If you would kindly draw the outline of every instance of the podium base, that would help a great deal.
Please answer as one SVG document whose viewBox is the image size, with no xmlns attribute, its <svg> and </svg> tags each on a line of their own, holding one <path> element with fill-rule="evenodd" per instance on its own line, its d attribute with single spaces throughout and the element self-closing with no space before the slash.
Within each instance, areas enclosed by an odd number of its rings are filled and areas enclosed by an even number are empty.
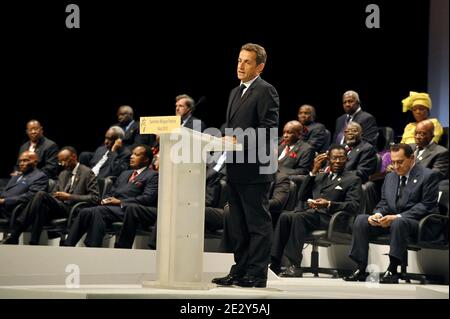
<svg viewBox="0 0 450 319">
<path fill-rule="evenodd" d="M 145 288 L 168 289 L 192 290 L 207 290 L 212 289 L 217 287 L 217 285 L 212 283 L 200 282 L 171 282 L 173 283 L 166 282 L 162 283 L 159 281 L 143 281 L 142 283 L 142 287 Z"/>
</svg>

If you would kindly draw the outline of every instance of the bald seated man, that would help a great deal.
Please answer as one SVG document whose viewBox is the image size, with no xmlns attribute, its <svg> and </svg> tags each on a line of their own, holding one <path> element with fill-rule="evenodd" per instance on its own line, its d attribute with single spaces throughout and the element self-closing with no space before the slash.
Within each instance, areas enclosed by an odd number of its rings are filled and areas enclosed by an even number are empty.
<svg viewBox="0 0 450 319">
<path fill-rule="evenodd" d="M 434 123 L 430 120 L 425 120 L 417 123 L 414 136 L 415 144 L 410 144 L 414 152 L 416 159 L 416 163 L 433 170 L 439 173 L 440 180 L 448 179 L 449 175 L 449 151 L 444 147 L 435 143 L 433 140 L 434 136 Z"/>
</svg>

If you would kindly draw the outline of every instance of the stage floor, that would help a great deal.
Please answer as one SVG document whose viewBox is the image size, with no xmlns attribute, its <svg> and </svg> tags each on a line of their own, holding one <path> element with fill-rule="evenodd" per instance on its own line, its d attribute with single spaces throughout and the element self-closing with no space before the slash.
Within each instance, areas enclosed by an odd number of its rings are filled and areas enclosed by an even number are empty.
<svg viewBox="0 0 450 319">
<path fill-rule="evenodd" d="M 449 299 L 449 285 L 421 285 L 401 283 L 394 285 L 384 285 L 363 283 L 359 282 L 355 283 L 346 282 L 341 279 L 323 278 L 309 278 L 282 278 L 268 282 L 268 288 L 217 287 L 207 290 L 187 290 L 143 288 L 139 285 L 83 285 L 78 288 L 67 288 L 62 285 L 10 286 L 0 286 L 0 299 L 20 299 L 24 298 L 41 299 L 239 299 L 243 298 L 248 299 Z"/>
</svg>

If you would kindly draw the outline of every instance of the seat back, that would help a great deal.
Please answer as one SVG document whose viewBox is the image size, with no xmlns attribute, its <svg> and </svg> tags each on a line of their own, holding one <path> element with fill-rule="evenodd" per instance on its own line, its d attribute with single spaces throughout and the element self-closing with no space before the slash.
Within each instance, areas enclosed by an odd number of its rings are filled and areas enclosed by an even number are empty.
<svg viewBox="0 0 450 319">
<path fill-rule="evenodd" d="M 284 208 L 282 209 L 290 211 L 294 209 L 296 205 L 297 197 L 297 186 L 295 182 L 291 180 L 290 182 L 289 191 L 289 196 Z"/>
<path fill-rule="evenodd" d="M 48 193 L 53 193 L 54 190 L 56 186 L 56 181 L 52 179 L 48 179 L 48 183 L 47 190 Z"/>
<path fill-rule="evenodd" d="M 99 191 L 101 199 L 105 198 L 111 189 L 113 184 L 113 180 L 109 177 L 105 177 L 107 178 L 99 178 L 97 179 L 99 188 Z"/>
<path fill-rule="evenodd" d="M 326 138 L 325 142 L 322 146 L 320 150 L 318 150 L 319 153 L 323 153 L 327 151 L 328 150 L 331 143 L 331 137 L 332 139 L 331 132 L 327 129 L 325 129 L 326 134 Z"/>
<path fill-rule="evenodd" d="M 389 149 L 390 145 L 394 143 L 395 143 L 395 137 L 394 130 L 390 127 L 379 127 L 378 130 L 378 135 L 376 147 L 379 152 Z"/>
</svg>

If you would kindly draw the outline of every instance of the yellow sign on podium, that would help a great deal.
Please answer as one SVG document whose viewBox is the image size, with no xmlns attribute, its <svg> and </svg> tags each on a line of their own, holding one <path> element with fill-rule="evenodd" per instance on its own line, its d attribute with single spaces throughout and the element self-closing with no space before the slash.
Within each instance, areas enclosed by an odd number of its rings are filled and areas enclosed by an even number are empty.
<svg viewBox="0 0 450 319">
<path fill-rule="evenodd" d="M 157 117 L 140 117 L 140 134 L 154 134 L 171 133 L 175 129 L 180 128 L 181 124 L 181 116 L 159 116 Z"/>
</svg>

